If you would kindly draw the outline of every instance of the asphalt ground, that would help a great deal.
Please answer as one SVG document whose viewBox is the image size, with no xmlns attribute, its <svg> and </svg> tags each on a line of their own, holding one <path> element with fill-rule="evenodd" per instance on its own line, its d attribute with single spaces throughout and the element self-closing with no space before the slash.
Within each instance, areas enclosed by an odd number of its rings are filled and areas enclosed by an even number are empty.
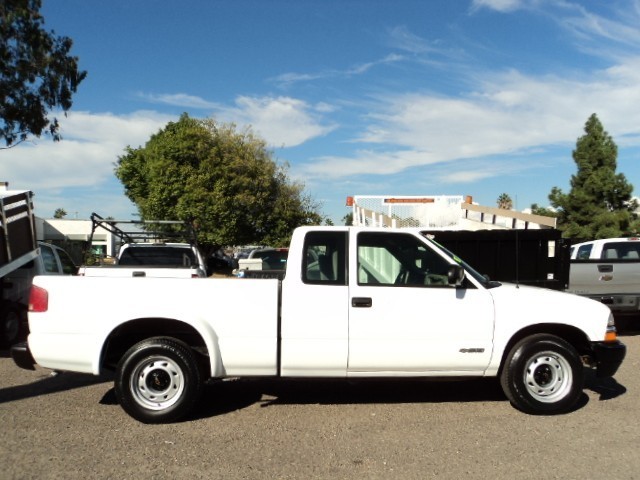
<svg viewBox="0 0 640 480">
<path fill-rule="evenodd" d="M 323 380 L 319 381 L 240 380 L 208 385 L 195 414 L 180 423 L 165 425 L 144 425 L 127 416 L 116 402 L 111 379 L 71 373 L 54 374 L 43 367 L 32 372 L 17 368 L 6 352 L 0 352 L 0 480 L 9 479 L 340 479 L 355 478 L 378 479 L 640 479 L 640 333 L 623 332 L 622 339 L 628 348 L 627 357 L 614 379 L 600 380 L 588 372 L 585 391 L 577 408 L 566 415 L 534 416 L 521 413 L 508 403 L 496 380 L 442 381 L 413 380 L 352 382 Z"/>
</svg>

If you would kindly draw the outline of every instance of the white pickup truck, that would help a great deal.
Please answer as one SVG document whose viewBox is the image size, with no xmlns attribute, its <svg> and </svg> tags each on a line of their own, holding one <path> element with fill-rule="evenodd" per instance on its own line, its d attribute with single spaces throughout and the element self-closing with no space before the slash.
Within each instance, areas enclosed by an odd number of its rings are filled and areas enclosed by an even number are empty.
<svg viewBox="0 0 640 480">
<path fill-rule="evenodd" d="M 583 367 L 595 368 L 599 376 L 613 376 L 623 360 L 627 348 L 617 338 L 613 317 L 606 306 L 582 297 L 544 289 L 491 282 L 416 229 L 401 230 L 358 227 L 301 227 L 293 233 L 284 279 L 161 279 L 66 277 L 37 277 L 31 293 L 28 342 L 13 347 L 12 355 L 16 364 L 24 368 L 44 367 L 96 374 L 115 369 L 115 393 L 122 408 L 141 422 L 171 422 L 186 415 L 197 401 L 205 380 L 233 377 L 498 377 L 506 395 L 515 407 L 530 413 L 557 413 L 573 409 L 583 392 Z M 108 308 L 94 308 L 107 295 L 110 299 Z"/>
<path fill-rule="evenodd" d="M 571 261 L 568 292 L 585 296 L 601 302 L 607 305 L 615 315 L 628 317 L 640 314 L 640 238 L 636 237 L 622 238 L 600 239 L 576 244 L 571 247 Z"/>
</svg>

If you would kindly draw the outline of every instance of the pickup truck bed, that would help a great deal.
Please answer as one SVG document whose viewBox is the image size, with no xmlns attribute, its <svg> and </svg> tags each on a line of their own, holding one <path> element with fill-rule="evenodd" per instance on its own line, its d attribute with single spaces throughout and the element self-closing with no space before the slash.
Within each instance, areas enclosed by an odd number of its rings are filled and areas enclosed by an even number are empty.
<svg viewBox="0 0 640 480">
<path fill-rule="evenodd" d="M 195 246 L 185 243 L 133 243 L 123 245 L 120 250 L 116 264 L 106 264 L 90 266 L 84 266 L 80 268 L 78 274 L 82 276 L 91 277 L 107 276 L 114 277 L 141 277 L 164 278 L 191 278 L 206 277 L 206 268 L 199 252 Z"/>
<path fill-rule="evenodd" d="M 628 316 L 640 314 L 640 237 L 605 239 L 581 243 L 573 246 L 571 255 L 570 279 L 568 292 L 584 296 L 605 303 L 617 316 Z"/>
</svg>

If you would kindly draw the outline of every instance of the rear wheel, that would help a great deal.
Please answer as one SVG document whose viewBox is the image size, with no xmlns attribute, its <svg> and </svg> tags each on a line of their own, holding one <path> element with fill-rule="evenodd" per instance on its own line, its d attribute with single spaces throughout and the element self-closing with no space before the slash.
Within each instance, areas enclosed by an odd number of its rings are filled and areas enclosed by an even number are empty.
<svg viewBox="0 0 640 480">
<path fill-rule="evenodd" d="M 513 405 L 524 412 L 536 414 L 550 414 L 566 412 L 575 406 L 582 392 L 584 381 L 582 362 L 576 350 L 568 343 L 562 339 L 553 335 L 539 334 L 524 338 L 514 346 L 507 357 L 500 378 L 503 390 Z"/>
<path fill-rule="evenodd" d="M 173 338 L 157 337 L 142 341 L 130 348 L 120 361 L 117 368 L 115 383 L 115 393 L 122 408 L 134 418 L 145 423 L 164 423 L 179 420 L 191 410 L 199 398 L 202 387 L 201 377 L 196 359 L 192 350 L 184 343 Z"/>
<path fill-rule="evenodd" d="M 14 344 L 19 342 L 22 338 L 25 330 L 23 325 L 24 321 L 23 310 L 17 304 L 9 303 L 0 310 L 0 347 L 9 347 Z"/>
</svg>

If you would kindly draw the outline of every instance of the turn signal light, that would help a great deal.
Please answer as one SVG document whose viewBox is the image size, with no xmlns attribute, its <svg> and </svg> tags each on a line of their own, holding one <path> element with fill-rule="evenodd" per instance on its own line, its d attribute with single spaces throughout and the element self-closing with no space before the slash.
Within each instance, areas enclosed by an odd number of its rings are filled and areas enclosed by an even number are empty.
<svg viewBox="0 0 640 480">
<path fill-rule="evenodd" d="M 34 285 L 31 289 L 30 293 L 28 309 L 31 312 L 46 312 L 48 309 L 48 292 L 43 288 Z"/>
<path fill-rule="evenodd" d="M 613 331 L 607 331 L 605 335 L 605 342 L 615 342 L 617 339 L 617 333 L 614 329 Z"/>
</svg>

